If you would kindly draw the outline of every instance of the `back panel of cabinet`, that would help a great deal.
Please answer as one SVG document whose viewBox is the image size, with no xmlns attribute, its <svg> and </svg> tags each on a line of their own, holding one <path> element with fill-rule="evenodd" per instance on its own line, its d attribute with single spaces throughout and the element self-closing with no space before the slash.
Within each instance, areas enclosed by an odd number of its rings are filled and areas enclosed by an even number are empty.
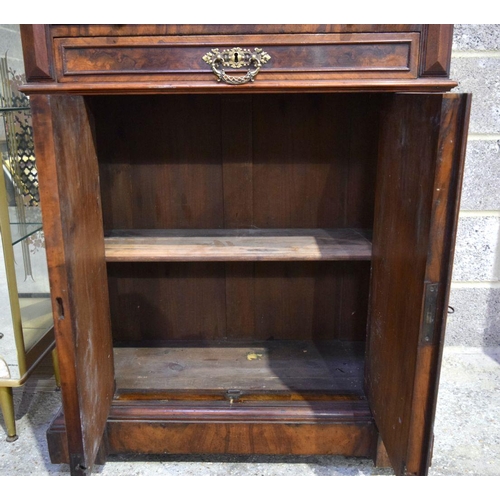
<svg viewBox="0 0 500 500">
<path fill-rule="evenodd" d="M 378 127 L 377 96 L 327 95 L 307 95 L 94 97 L 88 100 L 94 111 L 105 231 L 159 229 L 372 228 Z M 369 262 L 249 262 L 145 263 L 108 263 L 109 284 L 114 340 L 120 344 L 155 343 L 174 340 L 235 340 L 302 339 L 319 341 L 342 340 L 364 341 L 369 280 Z"/>
</svg>

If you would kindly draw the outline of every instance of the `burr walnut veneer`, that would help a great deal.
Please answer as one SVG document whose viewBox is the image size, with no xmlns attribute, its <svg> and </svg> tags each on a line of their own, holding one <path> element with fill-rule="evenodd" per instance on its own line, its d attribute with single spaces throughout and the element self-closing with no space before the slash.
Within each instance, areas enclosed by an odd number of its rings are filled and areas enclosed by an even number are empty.
<svg viewBox="0 0 500 500">
<path fill-rule="evenodd" d="M 426 475 L 432 455 L 433 427 L 459 199 L 470 97 L 447 91 L 457 85 L 448 79 L 452 28 L 445 25 L 27 25 L 22 27 L 27 80 L 23 90 L 31 96 L 57 345 L 62 381 L 63 410 L 47 432 L 52 461 L 69 463 L 72 475 L 86 475 L 109 454 L 125 453 L 332 454 L 373 458 L 378 466 L 391 465 L 397 474 Z"/>
</svg>

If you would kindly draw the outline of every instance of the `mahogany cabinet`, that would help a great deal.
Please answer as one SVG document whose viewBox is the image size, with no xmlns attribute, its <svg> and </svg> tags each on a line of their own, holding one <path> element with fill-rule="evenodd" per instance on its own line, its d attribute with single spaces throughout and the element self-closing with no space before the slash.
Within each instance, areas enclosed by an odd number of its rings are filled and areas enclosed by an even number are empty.
<svg viewBox="0 0 500 500">
<path fill-rule="evenodd" d="M 47 431 L 51 461 L 69 463 L 72 475 L 85 475 L 109 453 L 333 454 L 374 458 L 376 465 L 391 465 L 397 474 L 426 475 L 432 455 L 433 427 L 462 174 L 470 96 L 447 92 L 457 84 L 449 79 L 452 27 L 448 25 L 27 25 L 22 27 L 28 92 L 32 105 L 56 336 L 62 381 L 63 410 Z"/>
</svg>

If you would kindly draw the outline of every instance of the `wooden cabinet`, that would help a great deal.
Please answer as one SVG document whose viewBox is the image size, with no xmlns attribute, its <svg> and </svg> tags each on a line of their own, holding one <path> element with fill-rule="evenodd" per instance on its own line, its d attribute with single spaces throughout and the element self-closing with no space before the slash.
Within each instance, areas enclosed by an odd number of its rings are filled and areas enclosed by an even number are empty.
<svg viewBox="0 0 500 500">
<path fill-rule="evenodd" d="M 47 432 L 52 461 L 70 463 L 72 474 L 85 474 L 108 454 L 131 453 L 333 454 L 373 457 L 379 465 L 389 461 L 397 474 L 427 474 L 432 450 L 432 435 L 469 109 L 469 96 L 446 92 L 457 84 L 448 79 L 452 29 L 442 25 L 169 26 L 33 25 L 22 27 L 28 81 L 23 90 L 31 95 L 56 334 L 62 380 L 63 410 Z"/>
</svg>

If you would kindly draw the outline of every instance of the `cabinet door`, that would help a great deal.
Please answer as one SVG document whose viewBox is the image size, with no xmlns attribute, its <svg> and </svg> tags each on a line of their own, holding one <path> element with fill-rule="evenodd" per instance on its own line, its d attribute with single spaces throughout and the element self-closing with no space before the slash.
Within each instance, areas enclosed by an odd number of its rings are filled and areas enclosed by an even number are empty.
<svg viewBox="0 0 500 500">
<path fill-rule="evenodd" d="M 433 425 L 450 280 L 470 102 L 469 96 L 456 94 L 397 94 L 388 97 L 382 112 L 377 179 L 373 244 L 373 261 L 365 379 L 367 394 L 375 421 L 396 474 L 426 474 L 432 453 Z"/>
<path fill-rule="evenodd" d="M 31 101 L 44 228 L 46 241 L 56 339 L 61 371 L 63 408 L 65 417 L 68 452 L 72 475 L 84 475 L 90 472 L 101 444 L 114 389 L 112 347 L 106 270 L 104 256 L 104 245 L 98 169 L 91 115 L 82 96 L 32 96 Z"/>
</svg>

